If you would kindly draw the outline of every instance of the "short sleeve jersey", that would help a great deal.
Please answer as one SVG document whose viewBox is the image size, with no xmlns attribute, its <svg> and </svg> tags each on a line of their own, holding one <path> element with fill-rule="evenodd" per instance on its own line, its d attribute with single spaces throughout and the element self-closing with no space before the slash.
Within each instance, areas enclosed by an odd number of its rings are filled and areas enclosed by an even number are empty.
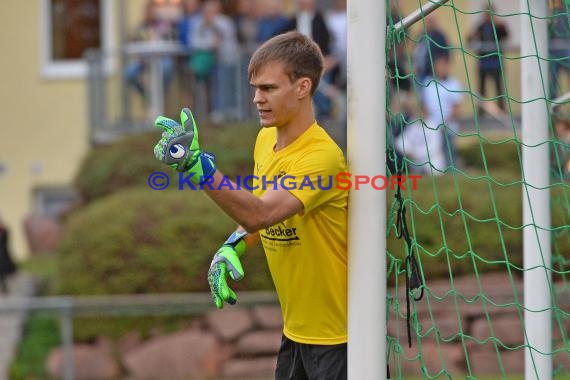
<svg viewBox="0 0 570 380">
<path fill-rule="evenodd" d="M 278 224 L 259 231 L 281 306 L 284 322 L 284 333 L 289 339 L 300 343 L 329 345 L 347 342 L 347 205 L 348 191 L 337 189 L 336 174 L 346 171 L 346 164 L 341 150 L 321 127 L 314 123 L 310 128 L 284 149 L 275 152 L 276 128 L 265 128 L 260 131 L 256 142 L 254 154 L 254 194 L 259 197 L 270 188 L 281 186 L 301 201 L 304 207 L 303 211 Z"/>
</svg>

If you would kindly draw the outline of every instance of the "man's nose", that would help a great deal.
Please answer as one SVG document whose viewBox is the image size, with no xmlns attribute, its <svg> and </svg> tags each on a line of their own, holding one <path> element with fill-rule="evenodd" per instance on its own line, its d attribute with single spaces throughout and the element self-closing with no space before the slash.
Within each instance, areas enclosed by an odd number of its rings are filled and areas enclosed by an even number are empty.
<svg viewBox="0 0 570 380">
<path fill-rule="evenodd" d="M 254 94 L 253 103 L 256 104 L 262 103 L 264 102 L 264 98 L 260 90 L 256 90 Z"/>
</svg>

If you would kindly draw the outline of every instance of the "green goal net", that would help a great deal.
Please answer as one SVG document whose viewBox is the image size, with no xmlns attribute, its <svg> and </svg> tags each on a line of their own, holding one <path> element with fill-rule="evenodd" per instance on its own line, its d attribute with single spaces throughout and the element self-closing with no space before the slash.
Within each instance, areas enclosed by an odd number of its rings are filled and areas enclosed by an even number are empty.
<svg viewBox="0 0 570 380">
<path fill-rule="evenodd" d="M 405 18 L 418 9 L 429 7 L 429 1 L 387 0 L 387 169 L 391 175 L 422 175 L 413 187 L 410 181 L 389 195 L 388 231 L 387 359 L 391 378 L 478 379 L 521 378 L 527 365 L 527 375 L 540 379 L 550 377 L 540 363 L 550 363 L 553 378 L 570 378 L 570 103 L 570 1 L 529 0 L 526 8 L 523 1 L 432 1 L 433 12 L 407 26 Z M 551 305 L 545 310 L 528 307 L 533 295 L 525 294 L 524 276 L 541 272 L 547 291 L 542 297 Z M 534 112 L 525 107 L 538 105 L 544 109 L 544 119 L 532 128 L 544 128 L 546 139 L 529 143 L 523 134 L 526 112 L 532 120 Z M 528 228 L 538 236 L 545 231 L 550 247 L 541 244 L 536 251 L 537 265 L 525 264 L 525 232 Z M 525 220 L 524 203 L 533 204 L 537 195 L 546 194 L 550 207 L 547 226 L 543 226 L 535 209 Z M 534 60 L 541 69 L 530 73 L 539 80 L 538 93 L 528 94 L 528 81 L 522 78 L 524 60 Z M 547 154 L 532 168 L 524 161 L 524 150 L 541 149 Z M 549 172 L 546 186 L 537 186 L 531 182 L 536 170 Z M 549 337 L 549 350 L 536 346 L 532 336 Z M 532 315 L 548 315 L 549 324 L 530 323 Z M 521 31 L 521 24 L 532 19 L 528 37 Z M 545 13 L 531 11 L 544 2 Z"/>
</svg>

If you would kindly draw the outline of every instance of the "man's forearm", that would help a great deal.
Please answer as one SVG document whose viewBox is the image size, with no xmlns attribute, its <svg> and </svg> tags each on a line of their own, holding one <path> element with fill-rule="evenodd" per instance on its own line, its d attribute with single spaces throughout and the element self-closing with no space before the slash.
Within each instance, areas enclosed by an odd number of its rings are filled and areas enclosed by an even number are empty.
<svg viewBox="0 0 570 380">
<path fill-rule="evenodd" d="M 237 186 L 233 185 L 233 189 L 228 188 L 227 181 L 221 172 L 217 171 L 213 175 L 213 180 L 208 180 L 207 185 L 202 187 L 204 190 L 213 201 L 228 215 L 243 227 L 249 233 L 255 232 L 283 221 L 298 213 L 303 211 L 304 207 L 301 201 L 294 196 L 287 190 L 281 188 L 267 189 L 260 198 L 247 191 L 242 189 L 237 189 Z"/>
<path fill-rule="evenodd" d="M 180 122 L 159 115 L 155 122 L 155 126 L 164 132 L 154 148 L 154 154 L 159 160 L 180 172 L 187 173 L 186 180 L 195 185 L 199 185 L 222 210 L 244 228 L 249 233 L 256 232 L 263 228 L 276 224 L 303 210 L 303 204 L 286 190 L 279 188 L 266 191 L 261 197 L 257 197 L 245 190 L 239 189 L 234 183 L 230 187 L 228 181 L 216 168 L 214 156 L 201 150 L 198 139 L 198 130 L 193 115 L 189 109 L 183 108 L 180 115 Z"/>
<path fill-rule="evenodd" d="M 262 225 L 265 213 L 263 201 L 249 192 L 243 189 L 237 189 L 234 183 L 233 189 L 230 189 L 225 186 L 218 186 L 223 178 L 223 174 L 219 170 L 214 173 L 214 181 L 208 183 L 212 186 L 203 186 L 204 190 L 209 197 L 229 216 L 234 220 L 245 230 L 250 233 L 257 232 L 257 226 Z"/>
</svg>

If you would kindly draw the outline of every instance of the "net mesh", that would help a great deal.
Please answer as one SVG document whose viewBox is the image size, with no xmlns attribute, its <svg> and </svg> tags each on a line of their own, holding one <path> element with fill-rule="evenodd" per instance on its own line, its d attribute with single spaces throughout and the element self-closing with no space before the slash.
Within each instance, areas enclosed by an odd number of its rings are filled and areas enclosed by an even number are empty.
<svg viewBox="0 0 570 380">
<path fill-rule="evenodd" d="M 544 191 L 551 195 L 551 266 L 543 269 L 552 275 L 549 285 L 552 308 L 552 351 L 544 354 L 552 356 L 554 378 L 570 378 L 570 201 L 570 101 L 568 95 L 570 88 L 570 1 L 548 1 L 548 16 L 539 17 L 520 10 L 520 1 L 449 1 L 408 28 L 395 29 L 395 25 L 414 10 L 426 5 L 423 1 L 388 0 L 387 85 L 387 166 L 391 175 L 422 175 L 414 184 L 408 179 L 404 190 L 393 189 L 393 202 L 388 218 L 388 274 L 389 288 L 387 302 L 388 333 L 387 338 L 389 370 L 392 378 L 507 378 L 524 372 L 526 326 L 523 287 L 523 232 L 522 203 L 527 194 L 522 156 L 523 142 L 521 135 L 521 82 L 520 23 L 523 18 L 537 18 L 548 24 L 548 54 L 541 57 L 550 74 L 541 73 L 543 93 L 539 99 L 548 109 L 548 139 L 550 180 Z M 536 367 L 536 378 L 543 378 Z"/>
</svg>

